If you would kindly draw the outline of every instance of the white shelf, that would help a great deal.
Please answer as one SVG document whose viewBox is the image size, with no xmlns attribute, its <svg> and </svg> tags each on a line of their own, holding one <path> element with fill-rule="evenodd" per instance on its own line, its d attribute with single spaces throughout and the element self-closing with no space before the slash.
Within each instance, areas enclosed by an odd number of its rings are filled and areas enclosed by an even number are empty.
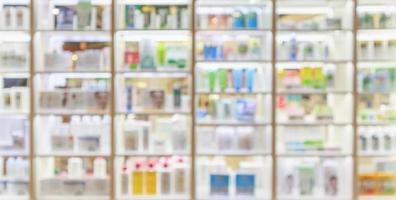
<svg viewBox="0 0 396 200">
<path fill-rule="evenodd" d="M 77 5 L 79 2 L 79 0 L 50 0 L 51 3 L 55 5 Z M 90 0 L 91 4 L 96 5 L 109 5 L 111 4 L 111 0 Z"/>
<path fill-rule="evenodd" d="M 29 5 L 30 3 L 30 1 L 28 0 L 2 0 L 2 4 L 7 5 Z"/>
<path fill-rule="evenodd" d="M 173 110 L 164 110 L 152 111 L 148 110 L 146 111 L 141 111 L 123 112 L 117 112 L 117 114 L 124 115 L 134 114 L 137 115 L 173 115 L 178 114 L 187 115 L 191 113 L 189 111 Z"/>
<path fill-rule="evenodd" d="M 315 122 L 311 122 L 298 121 L 294 122 L 278 122 L 277 125 L 280 126 L 345 126 L 352 125 L 352 123 L 342 122 L 321 122 L 319 121 Z"/>
<path fill-rule="evenodd" d="M 353 197 L 341 196 L 286 196 L 279 196 L 278 199 L 281 200 L 351 200 L 352 198 Z"/>
<path fill-rule="evenodd" d="M 41 196 L 39 195 L 38 199 L 43 200 L 107 200 L 111 197 L 107 196 L 52 196 L 54 195 L 49 196 L 45 195 L 46 196 Z"/>
<path fill-rule="evenodd" d="M 187 5 L 191 4 L 191 0 L 171 0 L 173 1 L 165 0 L 119 0 L 118 3 L 121 4 L 141 5 Z"/>
<path fill-rule="evenodd" d="M 366 157 L 368 158 L 373 157 L 371 158 L 380 157 L 396 157 L 396 152 L 359 152 L 358 155 L 360 157 Z"/>
<path fill-rule="evenodd" d="M 40 157 L 109 157 L 110 155 L 110 153 L 92 152 L 54 152 L 50 153 L 39 153 L 35 156 Z"/>
<path fill-rule="evenodd" d="M 361 200 L 394 200 L 396 199 L 396 195 L 382 196 L 378 195 L 374 195 L 372 196 L 359 196 L 358 199 Z"/>
<path fill-rule="evenodd" d="M 187 200 L 191 199 L 187 196 L 173 195 L 164 195 L 160 197 L 154 196 L 120 196 L 115 199 L 119 200 Z"/>
<path fill-rule="evenodd" d="M 189 156 L 190 154 L 186 152 L 161 152 L 163 153 L 157 152 L 159 153 L 153 152 L 129 152 L 128 151 L 121 153 L 117 153 L 117 156 L 134 157 L 168 157 L 177 155 L 178 156 Z"/>
<path fill-rule="evenodd" d="M 200 156 L 227 156 L 231 157 L 246 156 L 268 156 L 272 155 L 268 152 L 255 150 L 248 151 L 250 150 L 242 151 L 233 151 L 223 150 L 221 151 L 205 151 L 199 152 L 198 150 L 197 155 Z"/>
<path fill-rule="evenodd" d="M 29 198 L 29 197 L 24 195 L 20 196 L 14 195 L 0 195 L 0 200 L 28 200 Z"/>
<path fill-rule="evenodd" d="M 132 72 L 118 73 L 120 75 L 125 78 L 187 78 L 191 75 L 190 74 L 189 72 L 153 72 L 144 71 L 140 72 Z"/>
<path fill-rule="evenodd" d="M 249 122 L 231 121 L 213 121 L 199 120 L 196 122 L 197 126 L 267 126 L 272 124 L 269 122 Z"/>
<path fill-rule="evenodd" d="M 332 94 L 345 95 L 350 94 L 353 92 L 351 91 L 335 89 L 305 89 L 301 88 L 303 89 L 278 89 L 277 92 L 279 94 L 328 94 L 326 95 Z"/>
<path fill-rule="evenodd" d="M 290 153 L 292 152 L 285 153 L 281 153 L 276 156 L 283 157 L 348 157 L 352 156 L 351 154 L 347 154 L 339 152 L 328 152 L 322 151 L 324 152 L 318 151 L 308 151 L 306 152 L 302 151 L 300 152 L 296 152 Z"/>
</svg>

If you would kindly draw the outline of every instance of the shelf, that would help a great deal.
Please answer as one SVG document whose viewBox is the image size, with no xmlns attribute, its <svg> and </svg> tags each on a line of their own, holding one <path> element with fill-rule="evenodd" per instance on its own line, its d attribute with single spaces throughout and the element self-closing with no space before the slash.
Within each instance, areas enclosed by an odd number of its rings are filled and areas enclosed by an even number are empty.
<svg viewBox="0 0 396 200">
<path fill-rule="evenodd" d="M 304 34 L 305 33 L 326 34 L 334 32 L 351 32 L 354 30 L 350 29 L 316 29 L 287 29 L 279 28 L 277 29 L 278 33 L 288 33 L 293 32 L 300 33 Z"/>
<path fill-rule="evenodd" d="M 333 89 L 323 89 L 325 90 L 317 89 L 278 89 L 277 92 L 279 94 L 329 94 L 327 95 L 332 94 L 343 95 L 352 94 L 352 91 L 343 90 Z"/>
<path fill-rule="evenodd" d="M 353 197 L 341 196 L 283 196 L 281 195 L 277 198 L 280 200 L 351 200 L 352 198 Z"/>
<path fill-rule="evenodd" d="M 64 110 L 66 111 L 39 111 L 34 114 L 37 115 L 53 115 L 57 116 L 78 115 L 108 115 L 111 113 L 106 111 L 101 112 L 95 111 L 97 112 L 91 111 L 68 111 Z"/>
<path fill-rule="evenodd" d="M 358 124 L 356 125 L 361 126 L 396 126 L 396 122 L 358 122 Z"/>
<path fill-rule="evenodd" d="M 29 5 L 30 3 L 30 1 L 28 0 L 2 0 L 2 4 L 7 5 Z"/>
<path fill-rule="evenodd" d="M 223 91 L 225 92 L 217 91 L 212 92 L 208 91 L 197 91 L 196 94 L 201 95 L 236 95 L 234 96 L 243 95 L 260 95 L 271 94 L 271 92 L 269 91 L 251 91 L 253 92 L 245 91 L 238 91 L 240 92 L 232 91 Z"/>
<path fill-rule="evenodd" d="M 217 64 L 239 64 L 239 65 L 247 63 L 252 64 L 268 64 L 272 62 L 269 60 L 261 59 L 263 60 L 197 60 L 196 62 L 199 64 L 212 64 L 210 63 Z"/>
<path fill-rule="evenodd" d="M 359 152 L 358 155 L 360 157 L 374 158 L 377 157 L 396 157 L 396 152 Z"/>
<path fill-rule="evenodd" d="M 79 0 L 50 0 L 50 2 L 51 2 L 55 5 L 77 5 L 79 2 Z M 111 4 L 111 0 L 90 0 L 91 4 L 96 5 L 109 5 Z"/>
<path fill-rule="evenodd" d="M 14 195 L 0 195 L 0 200 L 29 200 L 29 197 L 24 195 L 20 196 Z"/>
<path fill-rule="evenodd" d="M 144 152 L 126 152 L 124 153 L 117 153 L 116 156 L 131 157 L 169 157 L 177 155 L 180 156 L 189 156 L 190 154 L 186 152 L 167 152 L 158 153 Z"/>
<path fill-rule="evenodd" d="M 394 200 L 396 197 L 396 195 L 388 195 L 390 196 L 382 195 L 384 196 L 378 195 L 374 195 L 370 196 L 358 196 L 358 199 L 361 200 Z"/>
<path fill-rule="evenodd" d="M 44 196 L 39 195 L 38 199 L 43 200 L 76 200 L 108 200 L 109 198 L 109 196 L 46 196 L 48 195 Z"/>
<path fill-rule="evenodd" d="M 280 126 L 345 126 L 352 125 L 352 123 L 343 122 L 345 123 L 339 122 L 278 122 L 277 125 Z"/>
<path fill-rule="evenodd" d="M 237 121 L 223 122 L 215 122 L 217 121 L 209 122 L 203 121 L 199 121 L 195 123 L 197 124 L 195 125 L 200 126 L 267 126 L 272 124 L 270 122 L 264 123 L 266 122 L 241 122 Z"/>
<path fill-rule="evenodd" d="M 261 0 L 252 0 L 248 2 L 245 1 L 247 0 L 235 0 L 231 1 L 227 0 L 219 0 L 215 1 L 207 0 L 198 0 L 196 6 L 199 7 L 210 7 L 215 6 L 215 7 L 219 6 L 224 7 L 234 7 L 238 6 L 243 7 L 265 7 L 270 4 L 269 3 L 265 3 Z M 270 1 L 265 1 L 268 2 Z"/>
<path fill-rule="evenodd" d="M 352 155 L 353 154 L 348 154 L 337 152 L 327 152 L 315 151 L 311 151 L 307 152 L 301 151 L 302 152 L 297 152 L 281 153 L 276 156 L 283 157 L 342 157 L 351 157 Z"/>
<path fill-rule="evenodd" d="M 119 200 L 189 200 L 190 198 L 189 196 L 171 195 L 164 195 L 159 197 L 157 196 L 120 196 L 115 199 Z"/>
<path fill-rule="evenodd" d="M 176 114 L 187 115 L 191 113 L 188 111 L 180 111 L 176 110 L 172 111 L 170 110 L 168 111 L 141 111 L 123 112 L 117 112 L 118 115 L 127 115 L 131 114 L 138 115 L 174 115 Z"/>
<path fill-rule="evenodd" d="M 54 152 L 52 153 L 39 153 L 35 156 L 40 157 L 109 157 L 110 153 L 91 152 Z"/>
<path fill-rule="evenodd" d="M 226 29 L 221 30 L 211 29 L 199 29 L 195 31 L 198 35 L 201 34 L 209 35 L 224 34 L 228 34 L 235 35 L 239 34 L 248 35 L 254 35 L 258 36 L 268 34 L 272 33 L 270 32 L 272 31 L 265 29 Z"/>
<path fill-rule="evenodd" d="M 198 150 L 197 155 L 200 156 L 221 156 L 232 157 L 249 156 L 253 156 L 251 157 L 258 156 L 270 156 L 271 154 L 267 152 L 261 151 L 240 151 L 231 151 L 223 150 L 221 151 L 217 151 L 209 152 L 211 151 L 205 152 L 199 152 Z"/>
<path fill-rule="evenodd" d="M 8 150 L 1 150 L 0 153 L 0 157 L 28 157 L 29 155 L 29 153 L 25 150 L 18 151 Z"/>
<path fill-rule="evenodd" d="M 169 0 L 119 0 L 118 3 L 121 4 L 125 4 L 142 5 L 187 5 L 191 4 L 191 1 L 189 0 L 172 0 L 172 2 L 171 4 Z"/>
<path fill-rule="evenodd" d="M 306 67 L 303 65 L 319 65 L 319 66 L 327 64 L 345 64 L 352 63 L 352 60 L 278 60 L 275 62 L 279 65 L 285 66 L 290 65 L 294 66 L 299 65 L 302 67 Z"/>
<path fill-rule="evenodd" d="M 191 76 L 189 72 L 185 71 L 185 72 L 178 71 L 172 72 L 156 72 L 142 71 L 140 72 L 126 72 L 118 73 L 116 74 L 121 75 L 125 78 L 187 78 L 190 76 Z"/>
</svg>

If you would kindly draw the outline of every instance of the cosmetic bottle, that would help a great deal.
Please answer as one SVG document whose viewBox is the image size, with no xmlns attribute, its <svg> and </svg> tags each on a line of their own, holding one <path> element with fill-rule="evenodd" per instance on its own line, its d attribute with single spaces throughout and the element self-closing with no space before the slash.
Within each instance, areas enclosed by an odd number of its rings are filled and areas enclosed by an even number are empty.
<svg viewBox="0 0 396 200">
<path fill-rule="evenodd" d="M 75 179 L 79 179 L 82 178 L 83 174 L 83 167 L 81 158 L 73 157 L 68 159 L 68 174 L 69 178 Z"/>
<path fill-rule="evenodd" d="M 235 195 L 238 196 L 242 196 L 246 197 L 247 196 L 254 197 L 255 195 L 257 181 L 255 172 L 253 172 L 247 169 L 243 169 L 241 168 L 236 172 L 235 177 Z"/>
<path fill-rule="evenodd" d="M 176 157 L 174 163 L 174 168 L 173 166 L 174 174 L 174 179 L 173 184 L 174 182 L 174 194 L 179 195 L 184 195 L 188 193 L 189 187 L 189 167 L 187 161 L 182 157 Z"/>
<path fill-rule="evenodd" d="M 157 181 L 158 181 L 156 168 L 157 168 L 155 161 L 148 161 L 146 168 L 147 168 L 145 172 L 145 194 L 150 196 L 157 195 Z"/>
<path fill-rule="evenodd" d="M 292 61 L 297 60 L 298 52 L 297 54 L 298 50 L 298 45 L 296 37 L 295 33 L 294 35 L 293 33 L 289 41 L 289 54 L 288 59 Z"/>
<path fill-rule="evenodd" d="M 144 178 L 145 180 L 144 174 L 146 173 L 142 162 L 136 162 L 133 170 L 132 171 L 132 185 L 131 183 L 132 189 L 132 194 L 136 196 L 145 194 L 144 193 Z M 146 181 L 147 183 L 147 180 Z"/>
<path fill-rule="evenodd" d="M 227 151 L 234 149 L 235 145 L 235 131 L 233 128 L 229 127 L 218 127 L 216 130 L 216 138 L 215 140 L 217 144 L 217 149 L 220 151 L 229 150 Z"/>
<path fill-rule="evenodd" d="M 242 87 L 243 71 L 240 69 L 234 69 L 233 72 L 234 82 L 233 84 L 236 92 L 240 92 L 240 91 Z"/>
<path fill-rule="evenodd" d="M 248 12 L 247 17 L 247 28 L 252 29 L 257 29 L 258 27 L 258 20 L 257 13 L 254 11 L 252 10 Z"/>
<path fill-rule="evenodd" d="M 149 132 L 151 125 L 149 122 L 145 121 L 139 121 L 135 120 L 133 116 L 129 115 L 126 119 L 123 130 L 124 130 L 124 147 L 126 151 L 139 152 L 143 152 L 148 150 Z"/>
<path fill-rule="evenodd" d="M 99 157 L 94 160 L 94 177 L 97 178 L 102 178 L 102 179 L 107 177 L 107 163 L 106 161 L 103 157 Z"/>
<path fill-rule="evenodd" d="M 11 178 L 15 178 L 16 174 L 18 174 L 18 172 L 16 170 L 16 159 L 13 157 L 9 157 L 6 162 L 6 176 Z"/>
<path fill-rule="evenodd" d="M 327 161 L 323 162 L 323 166 L 324 186 L 324 192 L 326 196 L 337 196 L 339 193 L 339 189 L 340 191 L 339 185 L 340 177 L 337 175 L 339 174 L 338 171 L 340 170 L 336 161 L 330 160 L 325 160 Z"/>
<path fill-rule="evenodd" d="M 186 151 L 187 149 L 187 145 L 188 141 L 187 137 L 188 133 L 188 123 L 189 123 L 186 117 L 181 115 L 174 115 L 172 118 L 173 123 L 174 125 L 172 128 L 172 138 L 171 142 L 172 144 L 172 148 L 173 152 L 177 152 L 181 153 Z"/>
<path fill-rule="evenodd" d="M 173 86 L 173 108 L 176 110 L 180 109 L 182 106 L 182 85 L 179 83 L 175 83 Z"/>
<path fill-rule="evenodd" d="M 124 195 L 129 195 L 130 176 L 128 170 L 128 168 L 125 164 L 122 169 L 121 176 L 121 194 Z"/>
<path fill-rule="evenodd" d="M 0 157 L 0 179 L 4 177 L 4 158 L 2 157 Z"/>
<path fill-rule="evenodd" d="M 254 148 L 254 128 L 252 127 L 238 127 L 236 130 L 237 140 L 236 138 L 237 144 L 238 151 L 239 150 L 253 150 Z"/>
<path fill-rule="evenodd" d="M 216 157 L 212 162 L 211 168 L 209 174 L 209 184 L 210 190 L 209 192 L 211 196 L 218 196 L 225 197 L 229 196 L 230 192 L 231 179 L 229 171 L 226 166 L 224 159 L 220 157 Z"/>
<path fill-rule="evenodd" d="M 158 173 L 158 179 L 159 179 L 157 183 L 158 183 L 157 188 L 159 189 L 158 193 L 160 194 L 158 195 L 170 195 L 172 191 L 172 170 L 168 161 L 167 158 L 162 158 L 164 159 L 160 160 L 160 165 L 157 171 Z"/>
</svg>

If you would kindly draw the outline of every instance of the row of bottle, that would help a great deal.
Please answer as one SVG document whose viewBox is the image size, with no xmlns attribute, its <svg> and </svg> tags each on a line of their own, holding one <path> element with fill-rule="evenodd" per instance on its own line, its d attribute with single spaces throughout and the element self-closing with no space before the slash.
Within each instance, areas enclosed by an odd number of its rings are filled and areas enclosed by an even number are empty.
<svg viewBox="0 0 396 200">
<path fill-rule="evenodd" d="M 340 170 L 347 166 L 352 166 L 346 164 L 351 164 L 351 160 L 346 160 L 342 162 L 338 160 L 327 159 L 323 160 L 306 160 L 300 161 L 291 159 L 289 160 L 284 160 L 280 161 L 279 166 L 281 166 L 278 177 L 279 183 L 279 195 L 287 197 L 306 196 L 345 196 L 351 192 L 351 188 L 348 189 L 348 184 L 352 183 L 351 178 L 348 178 L 348 171 L 352 174 L 352 168 L 349 170 Z"/>
<path fill-rule="evenodd" d="M 205 7 L 200 9 L 202 10 L 198 10 L 198 28 L 203 30 L 207 29 L 214 30 L 218 29 L 222 30 L 227 29 L 257 29 L 261 26 L 260 20 L 262 16 L 262 11 L 259 9 L 248 8 L 244 9 L 240 9 L 230 8 L 226 9 L 222 8 L 209 8 Z"/>
<path fill-rule="evenodd" d="M 186 153 L 189 141 L 189 130 L 188 126 L 189 122 L 187 117 L 183 115 L 176 115 L 167 118 L 163 117 L 150 117 L 149 120 L 140 120 L 131 115 L 130 115 L 120 121 L 120 133 L 123 135 L 119 138 L 121 142 L 119 148 L 127 153 L 148 153 L 146 152 L 155 153 Z"/>
<path fill-rule="evenodd" d="M 40 27 L 45 25 L 43 24 L 38 24 L 39 27 L 44 29 L 67 30 L 110 30 L 111 24 L 111 10 L 110 6 L 95 6 L 90 3 L 92 2 L 84 2 L 79 4 L 76 6 L 72 6 L 56 5 L 52 8 L 45 8 L 53 11 L 50 13 L 54 13 L 53 18 L 46 20 L 42 23 L 49 23 L 48 27 Z M 38 18 L 44 17 L 39 14 Z"/>
<path fill-rule="evenodd" d="M 198 83 L 197 90 L 203 92 L 213 92 L 217 91 L 226 92 L 262 92 L 265 86 L 264 80 L 264 73 L 262 68 L 244 68 L 220 68 L 216 70 L 207 70 L 203 69 L 197 71 L 197 79 Z"/>
<path fill-rule="evenodd" d="M 18 86 L 14 87 L 6 88 L 1 88 L 0 95 L 0 112 L 19 112 L 24 113 L 28 112 L 29 106 L 29 91 L 27 87 L 23 86 Z"/>
<path fill-rule="evenodd" d="M 395 128 L 393 127 L 384 127 L 380 128 L 370 127 L 366 127 L 364 128 L 360 128 L 359 133 L 359 148 L 362 153 L 377 152 L 377 153 L 382 152 L 387 152 L 389 153 L 396 152 L 396 141 Z"/>
<path fill-rule="evenodd" d="M 284 21 L 281 16 L 279 19 L 279 24 L 278 26 L 280 30 L 330 30 L 334 29 L 335 30 L 343 28 L 343 22 L 341 17 L 333 17 L 331 18 L 327 16 L 320 15 L 318 16 L 314 16 L 303 19 L 292 20 L 288 17 L 284 17 Z"/>
<path fill-rule="evenodd" d="M 246 98 L 238 97 L 239 98 L 231 97 L 220 97 L 216 95 L 211 95 L 209 96 L 199 96 L 198 100 L 197 115 L 197 121 L 200 122 L 213 122 L 213 121 L 221 123 L 222 122 L 230 122 L 263 123 L 264 114 L 262 108 L 264 105 L 264 99 L 262 96 L 252 97 L 244 97 Z"/>
<path fill-rule="evenodd" d="M 264 194 L 269 194 L 270 191 L 265 191 L 266 188 L 270 188 L 269 181 L 269 174 L 264 174 L 262 173 L 271 171 L 271 165 L 269 164 L 259 157 L 245 160 L 240 160 L 232 165 L 235 167 L 231 167 L 231 163 L 223 157 L 207 158 L 203 157 L 198 159 L 197 164 L 197 177 L 199 177 L 196 182 L 197 186 L 197 194 L 203 198 L 208 198 L 237 197 L 264 198 Z"/>
<path fill-rule="evenodd" d="M 132 70 L 140 70 L 144 71 L 157 70 L 165 70 L 186 69 L 189 64 L 189 48 L 188 43 L 180 41 L 164 41 L 154 42 L 150 40 L 144 39 L 144 40 L 133 42 L 125 42 L 124 61 L 122 67 L 123 69 Z"/>
<path fill-rule="evenodd" d="M 19 155 L 26 153 L 26 155 L 28 150 L 27 147 L 28 147 L 29 123 L 27 116 L 9 116 L 5 115 L 0 117 L 0 121 L 2 125 L 0 128 L 0 136 L 1 140 L 0 145 L 0 152 L 5 154 L 9 154 L 16 153 Z"/>
<path fill-rule="evenodd" d="M 359 166 L 358 183 L 358 193 L 363 196 L 375 196 L 376 199 L 379 196 L 389 196 L 389 198 L 393 198 L 394 195 L 396 195 L 396 164 L 393 159 L 385 158 L 376 158 L 378 159 L 373 159 L 369 162 L 365 162 L 365 160 L 361 161 Z"/>
<path fill-rule="evenodd" d="M 396 52 L 396 40 L 392 38 L 392 39 L 370 40 L 360 40 L 358 43 L 358 55 L 359 59 L 365 60 L 383 60 L 392 59 Z"/>
<path fill-rule="evenodd" d="M 121 175 L 121 186 L 120 191 L 122 195 L 126 196 L 130 195 L 135 196 L 159 196 L 163 197 L 169 195 L 186 196 L 189 194 L 190 186 L 190 168 L 188 158 L 175 156 L 173 157 L 166 157 L 150 159 L 132 158 L 128 159 L 124 165 Z"/>
<path fill-rule="evenodd" d="M 6 70 L 13 71 L 27 71 L 28 68 L 29 52 L 25 50 L 28 49 L 28 43 L 8 42 L 2 42 L 1 44 L 3 48 L 0 49 L 0 71 L 8 71 Z"/>
<path fill-rule="evenodd" d="M 7 5 L 5 6 L 0 7 L 0 31 L 1 29 L 8 30 L 28 30 L 29 28 L 29 8 L 26 6 Z"/>
<path fill-rule="evenodd" d="M 13 196 L 18 195 L 26 195 L 28 192 L 28 187 L 29 171 L 28 160 L 24 159 L 20 157 L 15 158 L 10 156 L 9 158 L 0 158 L 0 195 L 4 194 Z"/>
<path fill-rule="evenodd" d="M 38 101 L 39 108 L 45 111 L 52 110 L 62 111 L 71 110 L 82 110 L 91 112 L 100 111 L 102 112 L 107 110 L 110 103 L 110 95 L 108 91 L 108 79 L 75 79 L 71 78 L 57 77 L 55 74 L 53 77 L 49 76 L 45 77 L 43 75 L 42 79 L 45 88 L 40 89 L 38 96 L 39 96 L 39 103 Z M 80 80 L 79 84 L 72 80 Z"/>
<path fill-rule="evenodd" d="M 293 94 L 288 95 L 279 95 L 277 98 L 277 104 L 278 112 L 277 116 L 279 121 L 285 122 L 292 121 L 299 121 L 297 122 L 306 121 L 319 121 L 330 122 L 334 120 L 334 110 L 327 102 L 329 98 L 325 95 L 315 94 L 309 95 Z"/>
<path fill-rule="evenodd" d="M 293 34 L 288 41 L 283 41 L 278 48 L 279 56 L 279 60 L 299 61 L 304 60 L 327 60 L 331 58 L 329 44 L 326 42 L 318 41 L 312 42 L 314 41 L 298 41 L 296 35 Z"/>
<path fill-rule="evenodd" d="M 263 154 L 265 146 L 264 144 L 266 139 L 263 133 L 258 132 L 264 130 L 252 127 L 234 127 L 220 126 L 218 127 L 200 127 L 197 129 L 198 147 L 198 152 L 203 154 L 207 153 L 210 154 L 214 152 L 242 152 L 257 151 L 261 150 Z"/>
<path fill-rule="evenodd" d="M 47 195 L 53 196 L 53 195 L 76 196 L 88 195 L 101 196 L 105 196 L 109 195 L 110 180 L 109 180 L 107 168 L 107 160 L 101 156 L 88 161 L 87 158 L 83 159 L 78 157 L 71 157 L 64 161 L 56 162 L 54 158 L 44 158 L 47 160 L 42 160 L 42 168 L 45 169 L 40 177 L 40 195 L 46 196 Z M 91 163 L 86 162 L 93 162 L 91 167 Z"/>
<path fill-rule="evenodd" d="M 110 63 L 110 49 L 107 47 L 99 49 L 90 49 L 72 52 L 70 51 L 57 51 L 45 53 L 44 56 L 43 70 L 48 71 L 104 71 L 109 69 Z"/>
<path fill-rule="evenodd" d="M 360 69 L 358 75 L 358 84 L 359 88 L 358 88 L 360 92 L 387 92 L 394 91 L 396 88 L 396 68 L 378 68 L 374 67 L 371 69 L 368 68 L 364 69 Z"/>
<path fill-rule="evenodd" d="M 263 50 L 264 42 L 262 38 L 254 36 L 247 36 L 242 38 L 233 36 L 223 36 L 220 38 L 211 36 L 209 37 L 204 37 L 199 39 L 197 45 L 197 56 L 198 60 L 209 60 L 207 61 L 216 60 L 223 60 L 227 61 L 238 60 L 260 60 L 264 59 Z"/>
<path fill-rule="evenodd" d="M 324 89 L 331 88 L 334 84 L 334 76 L 331 72 L 326 70 L 321 67 L 302 67 L 304 68 L 293 69 L 289 69 L 285 68 L 285 69 L 278 70 L 278 87 L 286 89 Z"/>
<path fill-rule="evenodd" d="M 48 151 L 53 152 L 102 152 L 105 150 L 105 146 L 108 145 L 108 140 L 110 132 L 110 120 L 109 116 L 72 116 L 71 119 L 67 117 L 53 116 L 48 117 L 50 118 L 44 118 L 40 121 L 44 127 L 45 123 L 51 122 L 50 123 L 48 129 L 49 144 L 50 148 Z M 41 141 L 45 141 L 44 139 Z"/>
<path fill-rule="evenodd" d="M 155 5 L 157 6 L 143 5 L 125 5 L 125 16 L 124 20 L 125 28 L 130 29 L 170 29 L 174 30 L 179 29 L 189 29 L 190 25 L 189 14 L 190 16 L 189 7 L 184 5 L 176 6 L 163 6 Z"/>
<path fill-rule="evenodd" d="M 167 79 L 162 78 L 161 82 L 165 84 L 161 85 L 158 85 L 159 82 L 155 83 L 155 81 L 160 81 L 157 79 L 153 79 L 148 82 L 152 84 L 147 88 L 145 81 L 141 81 L 129 79 L 125 80 L 125 87 L 123 95 L 120 99 L 122 100 L 120 110 L 124 112 L 137 112 L 151 110 L 176 111 L 174 110 L 189 112 L 190 99 L 186 92 L 187 84 L 186 86 L 182 79 L 172 79 L 169 83 Z"/>
<path fill-rule="evenodd" d="M 385 29 L 389 28 L 390 29 L 396 27 L 396 14 L 394 13 L 386 13 L 384 12 L 380 13 L 376 13 L 362 12 L 364 13 L 359 13 L 359 28 L 364 29 Z"/>
</svg>

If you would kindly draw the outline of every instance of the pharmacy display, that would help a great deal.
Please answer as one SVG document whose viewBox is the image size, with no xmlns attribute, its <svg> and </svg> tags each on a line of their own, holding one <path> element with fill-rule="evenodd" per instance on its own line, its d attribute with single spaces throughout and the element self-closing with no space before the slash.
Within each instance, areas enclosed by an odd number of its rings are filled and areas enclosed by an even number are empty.
<svg viewBox="0 0 396 200">
<path fill-rule="evenodd" d="M 95 200 L 153 200 L 157 199 L 198 200 L 332 199 L 336 200 L 365 199 L 391 199 L 396 197 L 396 161 L 393 156 L 396 152 L 396 100 L 396 63 L 392 56 L 396 53 L 396 4 L 390 0 L 299 0 L 78 0 L 1 0 L 0 8 L 0 199 L 13 200 L 37 199 L 42 200 L 74 199 Z"/>
</svg>

